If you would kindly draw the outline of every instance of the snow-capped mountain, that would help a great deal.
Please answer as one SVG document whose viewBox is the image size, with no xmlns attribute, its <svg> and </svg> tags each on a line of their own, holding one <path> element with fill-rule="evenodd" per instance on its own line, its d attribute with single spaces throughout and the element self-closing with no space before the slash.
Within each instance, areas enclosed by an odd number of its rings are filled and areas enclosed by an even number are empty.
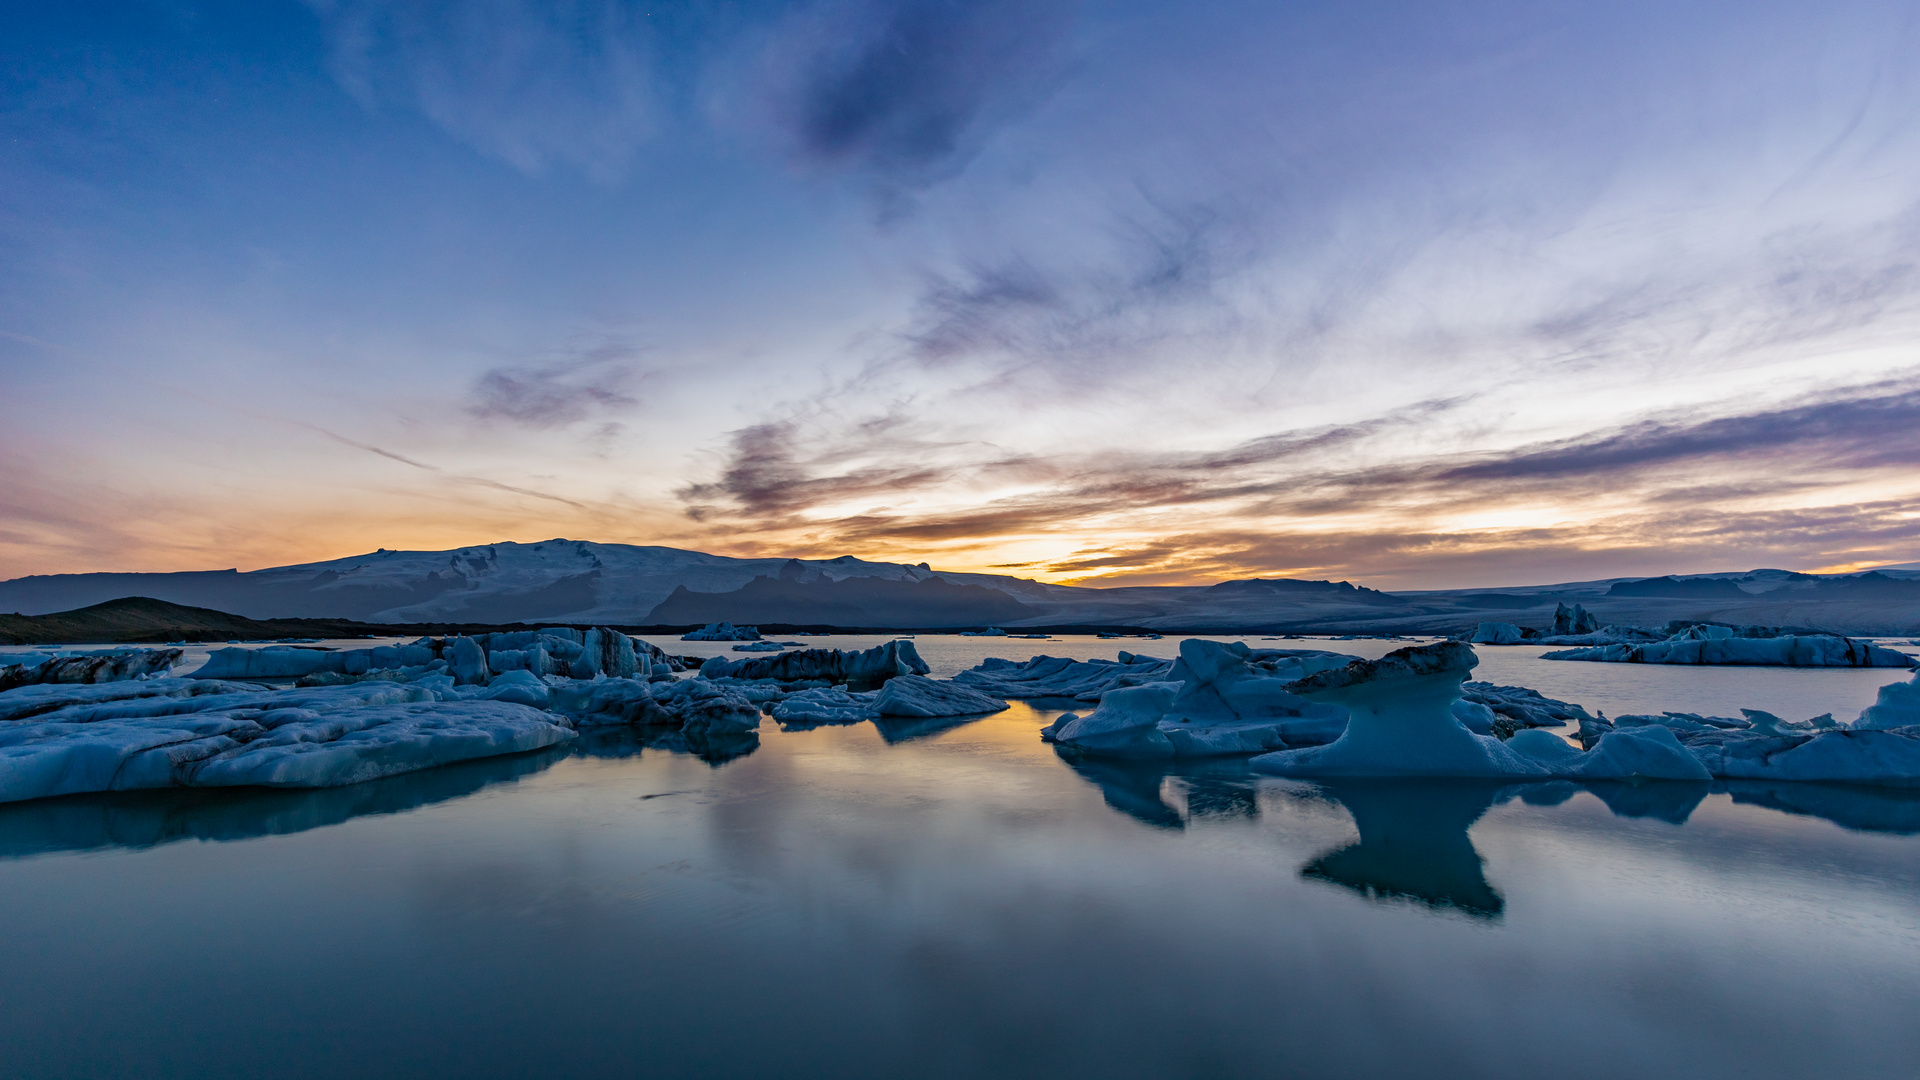
<svg viewBox="0 0 1920 1080">
<path fill-rule="evenodd" d="M 927 565 L 868 561 L 848 556 L 824 560 L 742 559 L 671 548 L 556 539 L 532 544 L 504 542 L 442 551 L 379 551 L 341 559 L 240 573 L 234 570 L 156 574 L 101 573 L 35 576 L 0 583 L 0 610 L 42 615 L 136 595 L 256 618 L 340 618 L 382 623 L 558 623 L 632 626 L 698 624 L 719 620 L 854 627 L 1127 626 L 1167 629 L 1452 632 L 1484 619 L 1545 626 L 1558 602 L 1581 602 L 1606 621 L 1656 626 L 1674 618 L 1814 627 L 1853 633 L 1920 633 L 1920 573 L 1908 566 L 1850 575 L 1812 575 L 1779 570 L 1391 594 L 1338 582 L 1254 579 L 1199 586 L 1090 588 L 1047 584 L 1010 576 L 936 571 Z"/>
</svg>

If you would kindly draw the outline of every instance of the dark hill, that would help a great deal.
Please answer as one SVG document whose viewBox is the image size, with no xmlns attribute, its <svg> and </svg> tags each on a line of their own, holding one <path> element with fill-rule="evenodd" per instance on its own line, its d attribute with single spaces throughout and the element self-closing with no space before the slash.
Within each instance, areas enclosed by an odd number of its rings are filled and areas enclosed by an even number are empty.
<svg viewBox="0 0 1920 1080">
<path fill-rule="evenodd" d="M 847 627 L 955 627 L 984 626 L 1024 619 L 1034 612 L 1004 592 L 979 586 L 953 584 L 937 578 L 914 581 L 897 581 L 878 578 L 818 579 L 810 582 L 762 576 L 729 593 L 699 593 L 680 586 L 647 615 L 647 624 L 695 625 L 723 621 L 745 624 L 829 625 Z"/>
<path fill-rule="evenodd" d="M 1256 579 L 1227 580 L 1207 588 L 1208 597 L 1230 597 L 1238 599 L 1312 600 L 1326 600 L 1400 607 L 1408 606 L 1410 601 L 1404 598 L 1342 581 L 1286 579 Z"/>
<path fill-rule="evenodd" d="M 1605 595 L 1619 597 L 1748 598 L 1752 595 L 1746 592 L 1732 579 L 1682 579 L 1672 576 L 1614 583 Z"/>
<path fill-rule="evenodd" d="M 211 609 L 186 606 L 145 597 L 126 597 L 71 611 L 36 616 L 0 615 L 0 642 L 11 644 L 88 643 L 146 643 L 150 642 L 364 636 L 371 629 L 391 631 L 343 621 L 292 619 L 254 620 Z"/>
</svg>

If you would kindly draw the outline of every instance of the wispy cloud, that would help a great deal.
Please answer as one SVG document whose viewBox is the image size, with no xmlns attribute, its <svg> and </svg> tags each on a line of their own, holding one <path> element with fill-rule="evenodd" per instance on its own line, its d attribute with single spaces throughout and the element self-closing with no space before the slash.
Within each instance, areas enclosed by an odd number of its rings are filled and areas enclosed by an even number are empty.
<svg viewBox="0 0 1920 1080">
<path fill-rule="evenodd" d="M 415 108 L 458 139 L 527 173 L 539 173 L 554 165 L 576 168 L 598 182 L 621 178 L 662 121 L 648 12 L 617 0 L 471 0 L 450 4 L 419 0 L 305 0 L 326 25 L 332 49 L 332 68 L 340 84 L 369 108 L 388 102 Z"/>
<path fill-rule="evenodd" d="M 476 379 L 466 411 L 479 419 L 501 419 L 532 428 L 560 427 L 586 419 L 597 411 L 630 407 L 639 403 L 629 392 L 641 378 L 631 362 L 639 351 L 621 342 L 603 342 L 539 364 L 491 368 Z"/>
<path fill-rule="evenodd" d="M 1028 108 L 1051 88 L 1061 73 L 1068 36 L 1079 4 L 1073 0 L 831 0 L 802 8 L 768 34 L 757 65 L 758 92 L 790 153 L 806 167 L 867 177 L 885 201 L 950 176 L 965 166 L 991 131 Z"/>
</svg>

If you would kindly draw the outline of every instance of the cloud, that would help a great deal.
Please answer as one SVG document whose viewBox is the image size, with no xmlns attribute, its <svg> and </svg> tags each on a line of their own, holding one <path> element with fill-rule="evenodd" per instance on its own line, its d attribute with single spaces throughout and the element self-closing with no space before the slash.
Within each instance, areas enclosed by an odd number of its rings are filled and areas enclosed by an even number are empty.
<svg viewBox="0 0 1920 1080">
<path fill-rule="evenodd" d="M 645 10 L 616 0 L 464 0 L 454 4 L 425 0 L 305 0 L 326 25 L 336 80 L 367 107 L 391 101 L 415 108 L 460 140 L 529 174 L 560 166 L 577 169 L 598 183 L 619 180 L 660 125 L 659 93 L 654 74 L 654 39 Z"/>
<path fill-rule="evenodd" d="M 683 486 L 675 495 L 690 505 L 690 513 L 697 521 L 724 514 L 783 519 L 812 507 L 836 503 L 848 498 L 899 493 L 934 484 L 949 477 L 941 468 L 916 465 L 859 465 L 821 476 L 817 467 L 846 456 L 846 449 L 817 451 L 809 457 L 799 444 L 799 426 L 791 421 L 757 425 L 731 433 L 731 450 L 717 480 Z M 710 504 L 721 499 L 733 504 L 724 510 Z"/>
<path fill-rule="evenodd" d="M 1699 469 L 1714 459 L 1741 458 L 1786 459 L 1804 467 L 1833 466 L 1849 469 L 1920 465 L 1920 387 L 1911 378 L 1849 389 L 1846 394 L 1804 404 L 1723 417 L 1648 419 L 1610 432 L 1541 444 L 1489 460 L 1445 469 L 1432 475 L 1437 483 L 1582 479 L 1601 480 L 1676 463 Z"/>
<path fill-rule="evenodd" d="M 1907 476 L 1920 460 L 1920 371 L 1895 379 L 1837 389 L 1801 403 L 1754 408 L 1730 415 L 1657 414 L 1570 438 L 1526 443 L 1501 452 L 1444 448 L 1434 440 L 1435 426 L 1467 417 L 1473 398 L 1434 399 L 1352 423 L 1282 431 L 1212 449 L 1183 452 L 1111 451 L 1023 460 L 984 445 L 933 442 L 899 416 L 869 443 L 850 438 L 833 452 L 799 452 L 809 441 L 795 420 L 738 431 L 720 479 L 681 490 L 701 521 L 740 535 L 776 536 L 823 551 L 885 552 L 926 547 L 990 551 L 1021 540 L 1080 541 L 1074 555 L 1037 561 L 1047 573 L 1115 583 L 1165 583 L 1251 575 L 1384 576 L 1490 565 L 1496 550 L 1567 568 L 1600 548 L 1649 564 L 1663 548 L 1678 560 L 1773 552 L 1795 565 L 1831 564 L 1862 550 L 1893 558 L 1920 533 L 1920 522 L 1897 500 L 1805 508 L 1838 480 Z M 1025 490 L 984 500 L 968 497 L 968 483 L 1002 468 L 1020 470 Z M 1539 525 L 1463 525 L 1510 507 L 1530 507 Z M 877 496 L 891 505 L 844 512 L 846 499 Z"/>
<path fill-rule="evenodd" d="M 1064 0 L 851 0 L 812 6 L 787 21 L 769 38 L 762 64 L 767 80 L 762 93 L 792 155 L 808 167 L 866 175 L 889 191 L 918 188 L 950 176 L 966 164 L 988 132 L 1043 98 L 1061 69 L 1066 41 L 1078 4 Z"/>
<path fill-rule="evenodd" d="M 450 471 L 438 466 L 415 460 L 370 444 L 351 439 L 319 426 L 305 423 L 301 425 L 344 445 L 365 451 L 442 477 L 450 483 L 483 487 L 538 499 L 560 503 L 582 510 L 592 509 L 585 504 L 552 493 L 511 485 L 484 477 Z"/>
<path fill-rule="evenodd" d="M 639 402 L 627 392 L 639 377 L 625 360 L 636 353 L 631 347 L 608 343 L 547 364 L 528 366 L 502 366 L 485 371 L 474 383 L 467 412 L 480 419 L 501 419 L 532 428 L 560 427 L 585 419 L 597 411 L 635 406 Z"/>
</svg>

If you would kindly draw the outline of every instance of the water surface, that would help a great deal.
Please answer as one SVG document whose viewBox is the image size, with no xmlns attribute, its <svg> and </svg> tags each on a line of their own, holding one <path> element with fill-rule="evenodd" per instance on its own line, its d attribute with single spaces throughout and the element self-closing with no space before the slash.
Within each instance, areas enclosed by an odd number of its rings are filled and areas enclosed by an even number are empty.
<svg viewBox="0 0 1920 1080">
<path fill-rule="evenodd" d="M 1020 706 L 980 721 L 782 731 L 769 719 L 753 752 L 712 763 L 617 732 L 564 748 L 323 792 L 189 792 L 63 799 L 0 808 L 0 1055 L 9 1077 L 733 1077 L 1914 1077 L 1920 1041 L 1920 800 L 1901 793 L 1778 785 L 1312 785 L 1253 777 L 1236 761 L 1169 770 L 1065 761 L 1034 734 L 1057 711 Z"/>
</svg>

